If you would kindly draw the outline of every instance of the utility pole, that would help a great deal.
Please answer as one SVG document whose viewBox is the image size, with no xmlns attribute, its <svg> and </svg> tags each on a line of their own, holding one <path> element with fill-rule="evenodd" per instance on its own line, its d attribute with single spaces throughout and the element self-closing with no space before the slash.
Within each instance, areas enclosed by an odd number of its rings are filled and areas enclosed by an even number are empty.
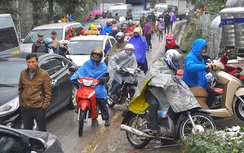
<svg viewBox="0 0 244 153">
<path fill-rule="evenodd" d="M 16 0 L 16 7 L 18 11 L 17 12 L 17 31 L 19 39 L 20 42 L 21 39 L 21 31 L 20 22 L 19 11 L 20 13 L 19 4 L 19 0 Z"/>
</svg>

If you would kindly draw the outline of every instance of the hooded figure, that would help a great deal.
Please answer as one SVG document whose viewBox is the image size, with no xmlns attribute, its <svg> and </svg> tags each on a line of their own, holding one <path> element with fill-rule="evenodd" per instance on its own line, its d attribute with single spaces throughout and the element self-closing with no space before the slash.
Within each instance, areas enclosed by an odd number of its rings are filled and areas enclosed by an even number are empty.
<svg viewBox="0 0 244 153">
<path fill-rule="evenodd" d="M 137 59 L 138 64 L 144 72 L 145 74 L 148 69 L 148 67 L 146 57 L 146 51 L 148 51 L 149 50 L 147 42 L 144 37 L 140 35 L 140 30 L 139 28 L 135 28 L 134 31 L 134 36 L 131 37 L 128 42 L 129 43 L 133 44 L 135 47 L 134 53 Z"/>
<path fill-rule="evenodd" d="M 72 38 L 73 37 L 77 36 L 75 29 L 75 27 L 73 26 L 69 28 L 67 32 L 68 32 L 68 34 L 65 38 L 65 40 L 68 40 Z"/>
<path fill-rule="evenodd" d="M 206 72 L 207 68 L 211 68 L 211 64 L 207 64 L 206 66 L 205 60 L 202 58 L 202 54 L 205 53 L 205 52 L 207 48 L 207 42 L 203 39 L 196 39 L 193 44 L 192 47 L 192 49 L 186 57 L 185 60 L 184 70 L 183 79 L 190 89 L 192 87 L 200 86 L 205 89 L 208 94 L 208 96 L 206 100 L 208 107 L 211 107 L 215 98 L 216 94 L 217 95 L 215 91 L 207 85 Z"/>
</svg>

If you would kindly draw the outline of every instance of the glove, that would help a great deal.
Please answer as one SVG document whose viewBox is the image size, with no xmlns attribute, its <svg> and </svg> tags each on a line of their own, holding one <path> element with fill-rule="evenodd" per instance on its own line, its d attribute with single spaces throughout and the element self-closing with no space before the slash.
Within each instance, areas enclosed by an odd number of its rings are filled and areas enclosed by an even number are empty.
<svg viewBox="0 0 244 153">
<path fill-rule="evenodd" d="M 109 79 L 109 77 L 103 77 L 99 80 L 99 84 L 102 84 L 103 85 L 107 83 Z"/>
</svg>

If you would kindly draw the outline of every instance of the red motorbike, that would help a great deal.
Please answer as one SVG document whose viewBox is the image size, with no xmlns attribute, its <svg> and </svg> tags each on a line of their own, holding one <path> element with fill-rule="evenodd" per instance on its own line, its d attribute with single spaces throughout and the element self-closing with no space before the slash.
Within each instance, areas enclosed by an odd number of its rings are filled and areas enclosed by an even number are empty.
<svg viewBox="0 0 244 153">
<path fill-rule="evenodd" d="M 98 117 L 99 109 L 98 105 L 96 102 L 96 96 L 95 89 L 91 87 L 99 84 L 99 80 L 89 77 L 80 77 L 82 78 L 77 78 L 77 82 L 83 85 L 84 86 L 79 87 L 76 94 L 77 110 L 78 115 L 77 116 L 77 120 L 79 123 L 79 130 L 78 132 L 80 137 L 83 134 L 84 122 L 87 122 L 89 117 L 93 121 Z"/>
<path fill-rule="evenodd" d="M 223 54 L 220 58 L 219 60 L 224 66 L 225 67 L 224 71 L 234 76 L 239 79 L 244 83 L 244 76 L 240 73 L 242 72 L 242 68 L 240 66 L 233 64 L 227 64 L 229 58 L 230 50 L 229 50 Z"/>
</svg>

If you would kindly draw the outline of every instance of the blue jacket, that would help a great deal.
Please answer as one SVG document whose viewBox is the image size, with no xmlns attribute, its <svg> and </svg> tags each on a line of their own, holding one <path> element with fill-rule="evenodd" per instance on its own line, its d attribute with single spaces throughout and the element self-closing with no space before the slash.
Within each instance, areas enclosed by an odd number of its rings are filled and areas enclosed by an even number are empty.
<svg viewBox="0 0 244 153">
<path fill-rule="evenodd" d="M 139 37 L 132 36 L 129 40 L 128 43 L 130 43 L 134 45 L 135 49 L 134 48 L 134 53 L 137 59 L 137 62 L 141 64 L 144 64 L 146 61 L 146 51 L 148 50 L 148 46 L 147 42 L 144 37 L 140 35 Z"/>
<path fill-rule="evenodd" d="M 106 35 L 106 33 L 103 28 L 100 30 L 98 31 L 100 31 L 100 35 Z"/>
<path fill-rule="evenodd" d="M 208 44 L 207 43 L 205 40 L 201 39 L 196 39 L 193 44 L 192 47 L 192 49 L 186 57 L 185 59 L 184 72 L 183 77 L 183 81 L 190 87 L 200 86 L 204 88 L 206 91 L 207 85 L 207 80 L 205 76 L 206 70 L 206 65 L 204 60 L 201 56 L 200 53 L 203 48 L 204 47 Z"/>
<path fill-rule="evenodd" d="M 79 87 L 83 85 L 77 83 L 76 79 L 79 77 L 83 77 L 85 76 L 94 78 L 98 80 L 101 78 L 104 73 L 108 72 L 108 69 L 104 62 L 102 60 L 96 67 L 96 63 L 92 60 L 87 60 L 77 71 L 77 73 L 75 73 L 71 76 L 70 81 L 73 83 L 78 85 Z M 104 85 L 96 85 L 98 86 L 94 86 L 97 98 L 104 98 L 106 101 L 107 97 L 107 92 Z M 78 76 L 77 74 L 78 72 Z"/>
<path fill-rule="evenodd" d="M 108 25 L 110 26 L 105 26 L 103 29 L 104 31 L 110 34 L 112 33 L 112 26 Z"/>
</svg>

